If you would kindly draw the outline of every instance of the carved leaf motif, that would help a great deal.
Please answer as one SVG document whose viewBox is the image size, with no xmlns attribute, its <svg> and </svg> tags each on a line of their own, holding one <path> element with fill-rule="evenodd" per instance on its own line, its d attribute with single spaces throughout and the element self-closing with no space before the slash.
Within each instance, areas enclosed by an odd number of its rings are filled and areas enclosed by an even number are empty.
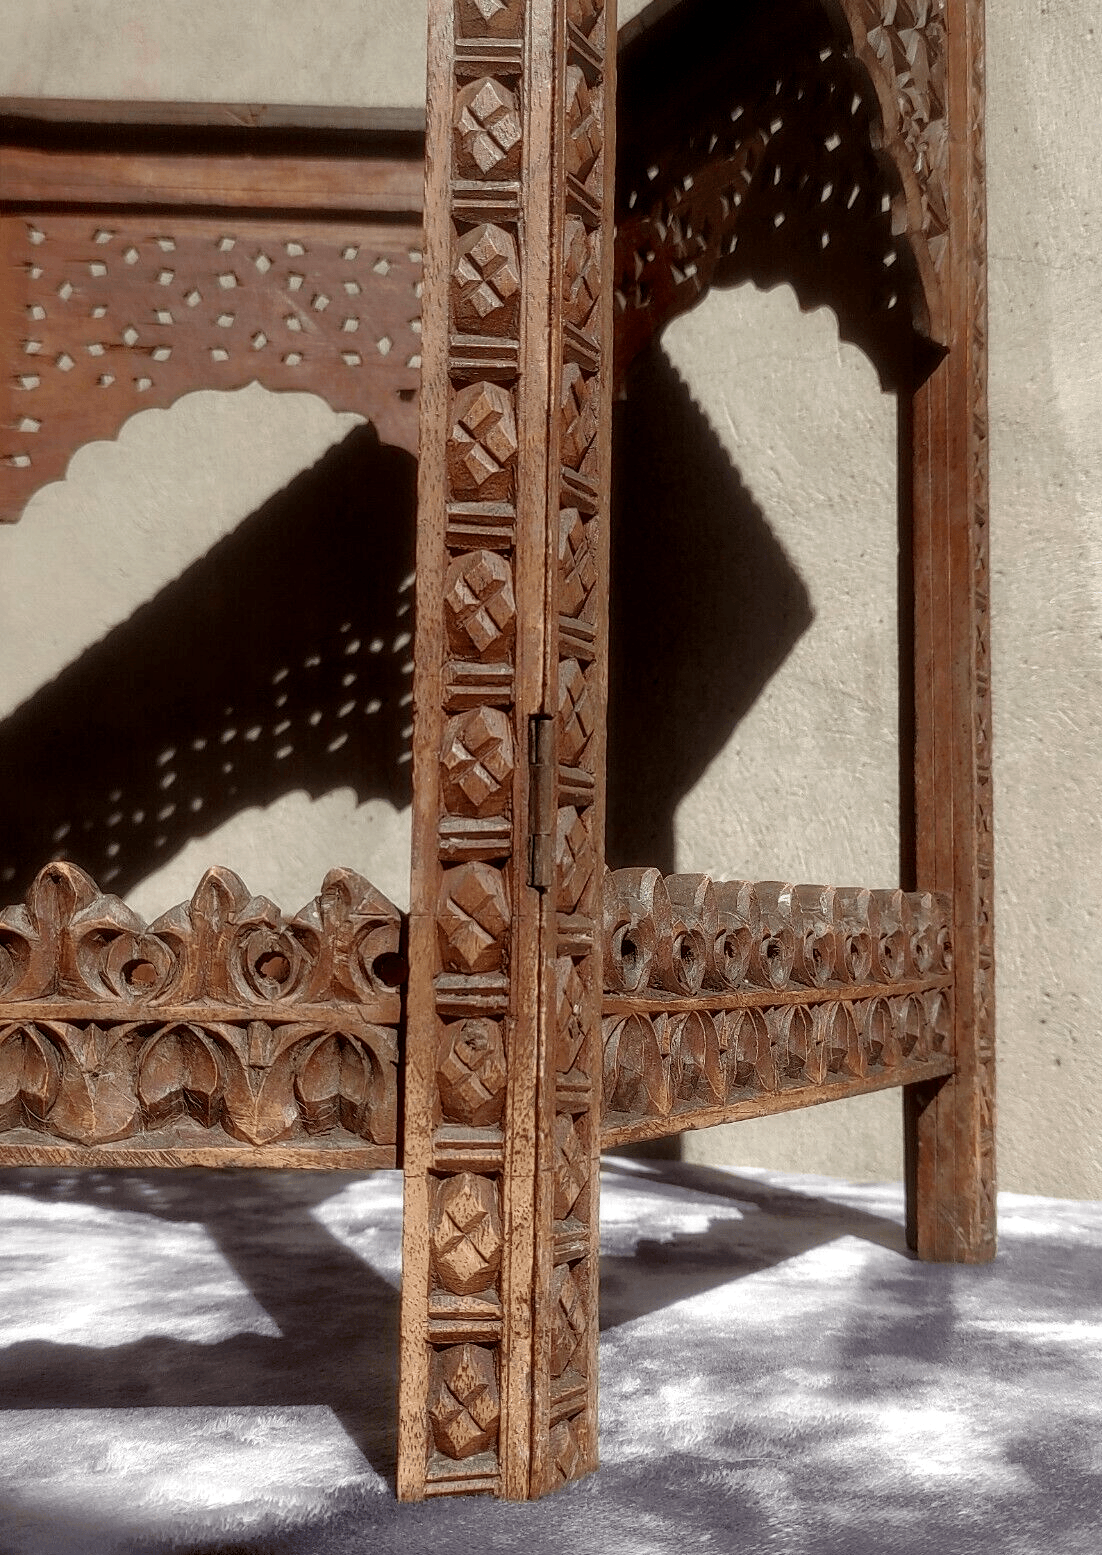
<svg viewBox="0 0 1102 1555">
<path fill-rule="evenodd" d="M 733 1096 L 743 1091 L 773 1093 L 777 1088 L 776 1059 L 765 1019 L 760 1010 L 747 1009 L 728 1012 L 725 1018 L 726 1063 L 728 1079 L 728 1093 Z"/>
<path fill-rule="evenodd" d="M 604 1056 L 604 1102 L 607 1110 L 638 1115 L 666 1115 L 671 1109 L 672 1099 L 656 1032 L 651 1021 L 643 1015 L 633 1014 L 624 1019 L 605 1021 Z"/>
<path fill-rule="evenodd" d="M 192 1025 L 172 1026 L 153 1036 L 143 1048 L 138 1062 L 137 1093 L 147 1119 L 154 1127 L 186 1112 L 209 1129 L 217 1123 L 221 1098 L 221 1076 L 215 1048 L 199 1029 Z"/>
<path fill-rule="evenodd" d="M 551 1354 L 551 1375 L 558 1379 L 572 1364 L 576 1370 L 585 1371 L 584 1359 L 578 1352 L 586 1333 L 587 1313 L 582 1291 L 575 1279 L 570 1265 L 564 1263 L 556 1266 L 553 1272 L 551 1289 L 552 1309 Z"/>
<path fill-rule="evenodd" d="M 149 1002 L 163 995 L 174 980 L 177 972 L 176 961 L 165 942 L 151 933 L 133 933 L 123 932 L 113 937 L 102 956 L 99 967 L 100 979 L 107 994 L 140 1002 Z"/>
<path fill-rule="evenodd" d="M 515 329 L 520 281 L 520 266 L 515 240 L 509 232 L 493 224 L 482 224 L 463 235 L 458 242 L 453 267 L 453 312 L 457 328 L 470 333 L 507 334 Z"/>
<path fill-rule="evenodd" d="M 494 1284 L 500 1267 L 502 1244 L 502 1227 L 497 1188 L 493 1180 L 470 1173 L 462 1173 L 443 1182 L 437 1194 L 430 1229 L 430 1236 L 435 1274 L 440 1285 L 457 1295 L 469 1295 L 486 1290 Z"/>
<path fill-rule="evenodd" d="M 513 473 L 518 447 L 514 405 L 510 392 L 499 385 L 480 381 L 458 392 L 454 398 L 448 449 L 448 469 L 452 485 L 457 495 L 468 495 L 484 500 L 509 500 L 513 493 Z"/>
<path fill-rule="evenodd" d="M 303 998 L 312 1001 L 339 999 L 363 1000 L 392 988 L 400 978 L 401 915 L 396 907 L 368 881 L 351 869 L 339 868 L 327 873 L 319 896 L 300 911 L 289 926 L 299 942 L 307 946 L 314 965 L 308 983 L 303 989 Z"/>
<path fill-rule="evenodd" d="M 566 71 L 566 87 L 567 99 L 565 160 L 567 172 L 584 184 L 595 166 L 602 149 L 602 133 L 598 107 L 581 68 L 571 65 Z"/>
<path fill-rule="evenodd" d="M 456 167 L 460 177 L 479 179 L 491 176 L 498 180 L 517 176 L 520 168 L 519 148 L 522 132 L 515 97 L 502 83 L 489 76 L 471 83 L 457 95 L 455 114 Z"/>
<path fill-rule="evenodd" d="M 69 932 L 73 918 L 98 898 L 97 886 L 85 872 L 68 862 L 55 862 L 40 871 L 29 889 L 24 906 L 10 907 L 0 914 L 0 943 L 5 951 L 0 971 L 5 977 L 4 998 L 17 999 L 42 998 L 79 982 Z"/>
<path fill-rule="evenodd" d="M 500 1409 L 500 1402 L 494 1357 L 491 1351 L 475 1344 L 464 1344 L 440 1351 L 434 1357 L 428 1407 L 428 1414 L 436 1449 L 453 1459 L 463 1460 L 492 1447 L 497 1438 Z"/>
<path fill-rule="evenodd" d="M 34 1025 L 11 1027 L 0 1035 L 0 1129 L 43 1126 L 57 1096 L 60 1082 L 60 1067 L 57 1053 L 47 1036 Z"/>
<path fill-rule="evenodd" d="M 504 875 L 490 865 L 474 861 L 444 872 L 438 921 L 444 966 L 451 970 L 471 974 L 496 970 L 503 963 L 505 933 L 510 921 L 510 910 Z"/>
<path fill-rule="evenodd" d="M 698 1012 L 691 1012 L 671 1020 L 670 1042 L 671 1060 L 671 1090 L 676 1101 L 702 1107 L 722 1105 L 725 1099 L 725 1082 L 720 1051 L 718 1031 L 711 1016 Z"/>
<path fill-rule="evenodd" d="M 480 707 L 447 721 L 441 758 L 445 776 L 445 803 L 449 813 L 485 816 L 504 813 L 508 806 L 515 760 L 511 721 L 500 709 Z"/>
<path fill-rule="evenodd" d="M 859 1032 L 850 1005 L 840 1003 L 818 1006 L 814 1013 L 819 1028 L 818 1037 L 823 1053 L 826 1072 L 846 1076 L 859 1077 L 864 1073 Z"/>
<path fill-rule="evenodd" d="M 449 639 L 453 652 L 499 662 L 507 657 L 515 629 L 516 608 L 510 563 L 495 552 L 481 550 L 467 553 L 454 561 L 449 568 L 445 580 L 444 599 Z"/>
<path fill-rule="evenodd" d="M 101 1144 L 128 1137 L 141 1126 L 140 1109 L 133 1082 L 133 1065 L 130 1047 L 134 1027 L 128 1025 L 106 1029 L 92 1022 L 84 1026 L 58 1022 L 51 1024 L 51 1032 L 64 1053 L 59 1091 L 49 1117 L 50 1132 L 84 1145 Z"/>
<path fill-rule="evenodd" d="M 224 1077 L 223 1121 L 228 1132 L 250 1144 L 263 1145 L 284 1138 L 292 1132 L 298 1117 L 298 1108 L 293 1086 L 293 1061 L 289 1046 L 295 1033 L 284 1035 L 265 1022 L 251 1021 L 243 1037 L 238 1028 L 218 1027 Z"/>
<path fill-rule="evenodd" d="M 499 1121 L 503 1112 L 507 1074 L 500 1025 L 488 1019 L 466 1019 L 445 1027 L 441 1034 L 440 1058 L 437 1073 L 443 1114 L 447 1119 L 473 1127 L 485 1127 Z"/>
<path fill-rule="evenodd" d="M 578 1203 L 589 1182 L 589 1161 L 583 1142 L 571 1117 L 565 1114 L 558 1114 L 555 1119 L 554 1133 L 555 1151 L 553 1214 L 556 1220 L 566 1220 L 577 1207 L 581 1218 L 585 1217 L 585 1208 Z"/>
<path fill-rule="evenodd" d="M 371 1063 L 360 1045 L 350 1038 L 329 1033 L 311 1043 L 298 1063 L 294 1086 L 307 1130 L 312 1134 L 322 1134 L 342 1125 L 348 1132 L 369 1136 L 368 1119 L 372 1088 Z"/>
</svg>

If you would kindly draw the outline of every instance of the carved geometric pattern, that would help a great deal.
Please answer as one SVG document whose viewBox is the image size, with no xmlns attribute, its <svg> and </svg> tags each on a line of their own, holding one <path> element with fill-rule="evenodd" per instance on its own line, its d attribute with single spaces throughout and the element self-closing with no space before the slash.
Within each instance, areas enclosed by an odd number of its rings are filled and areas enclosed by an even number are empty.
<svg viewBox="0 0 1102 1555">
<path fill-rule="evenodd" d="M 559 1072 L 565 1074 L 573 1069 L 586 1035 L 582 1014 L 585 987 L 572 957 L 562 956 L 556 961 L 556 1024 L 558 1043 L 555 1066 Z"/>
<path fill-rule="evenodd" d="M 553 1304 L 551 1344 L 551 1374 L 558 1379 L 571 1365 L 584 1371 L 584 1355 L 581 1351 L 588 1319 L 583 1292 L 574 1278 L 570 1266 L 564 1263 L 554 1268 L 551 1290 Z"/>
<path fill-rule="evenodd" d="M 564 1481 L 569 1481 L 577 1477 L 583 1471 L 588 1452 L 584 1440 L 587 1429 L 585 1417 L 579 1416 L 572 1419 L 560 1421 L 551 1431 L 550 1450 L 552 1461 Z"/>
<path fill-rule="evenodd" d="M 442 757 L 445 799 L 449 812 L 485 816 L 504 813 L 508 805 L 515 760 L 511 722 L 505 713 L 495 708 L 479 707 L 449 720 L 446 726 Z"/>
<path fill-rule="evenodd" d="M 444 595 L 450 641 L 455 652 L 485 660 L 500 660 L 507 657 L 515 626 L 516 608 L 510 563 L 497 553 L 483 550 L 466 553 L 452 563 L 448 570 Z"/>
<path fill-rule="evenodd" d="M 469 84 L 457 95 L 455 113 L 456 165 L 459 177 L 477 179 L 492 176 L 498 180 L 518 176 L 520 164 L 519 150 L 522 132 L 515 96 L 500 82 L 488 76 Z"/>
<path fill-rule="evenodd" d="M 590 537 L 590 527 L 576 508 L 566 508 L 560 511 L 559 584 L 559 605 L 561 615 L 573 618 L 589 618 L 592 612 L 589 608 L 593 588 L 597 580 L 597 566 Z"/>
<path fill-rule="evenodd" d="M 434 1358 L 428 1405 L 428 1414 L 436 1449 L 453 1459 L 463 1460 L 492 1447 L 497 1438 L 500 1404 L 494 1356 L 491 1350 L 469 1343 L 439 1351 Z"/>
<path fill-rule="evenodd" d="M 365 242 L 362 230 L 334 223 L 303 222 L 274 237 L 271 222 L 242 217 L 213 231 L 211 218 L 115 214 L 101 216 L 35 213 L 33 220 L 5 216 L 1 224 L 12 267 L 7 282 L 16 334 L 4 343 L 16 370 L 0 435 L 3 482 L 0 518 L 16 519 L 32 490 L 64 473 L 75 446 L 61 434 L 73 405 L 80 404 L 82 439 L 113 437 L 131 414 L 149 407 L 164 408 L 195 388 L 236 389 L 256 380 L 269 389 L 319 392 L 335 408 L 369 416 L 383 438 L 415 449 L 420 360 L 420 237 L 400 228 Z"/>
<path fill-rule="evenodd" d="M 559 731 L 561 760 L 569 765 L 578 765 L 596 725 L 595 700 L 582 667 L 576 659 L 566 659 L 561 662 L 559 670 Z"/>
<path fill-rule="evenodd" d="M 486 1290 L 495 1282 L 500 1266 L 502 1243 L 502 1230 L 497 1188 L 491 1179 L 464 1172 L 443 1182 L 438 1190 L 430 1231 L 434 1268 L 440 1284 L 454 1294 L 469 1295 Z"/>
<path fill-rule="evenodd" d="M 520 281 L 519 262 L 515 240 L 512 235 L 496 225 L 484 224 L 466 233 L 458 242 L 453 270 L 453 313 L 457 326 L 472 333 L 506 333 L 515 328 Z"/>
<path fill-rule="evenodd" d="M 593 878 L 596 870 L 596 860 L 586 822 L 573 806 L 559 808 L 556 825 L 556 862 L 558 877 L 557 906 L 560 912 L 571 913 L 577 911 L 588 886 Z"/>
<path fill-rule="evenodd" d="M 482 862 L 472 862 L 445 871 L 442 882 L 438 924 L 441 949 L 445 966 L 450 970 L 471 974 L 496 970 L 501 966 L 505 952 L 505 934 L 510 922 L 510 910 L 505 876 L 502 872 Z"/>
<path fill-rule="evenodd" d="M 517 37 L 521 32 L 524 16 L 524 0 L 458 0 L 458 18 L 462 35 L 468 37 Z"/>
<path fill-rule="evenodd" d="M 509 391 L 494 383 L 478 382 L 460 391 L 454 399 L 448 454 L 448 467 L 453 486 L 458 495 L 472 495 L 487 500 L 506 500 L 512 496 L 513 472 L 518 448 L 513 399 Z"/>
<path fill-rule="evenodd" d="M 560 1114 L 555 1119 L 554 1218 L 559 1221 L 567 1219 L 578 1206 L 578 1202 L 589 1181 L 589 1157 L 571 1116 Z"/>
<path fill-rule="evenodd" d="M 600 235 L 597 231 L 591 234 L 578 217 L 568 217 L 564 237 L 564 262 L 563 295 L 565 319 L 581 330 L 586 330 L 600 294 Z"/>
<path fill-rule="evenodd" d="M 574 362 L 567 362 L 563 369 L 562 395 L 561 448 L 564 467 L 581 472 L 586 469 L 586 459 L 598 431 L 598 384 L 596 378 L 588 375 Z"/>
<path fill-rule="evenodd" d="M 567 104 L 567 130 L 565 152 L 567 172 L 584 184 L 593 170 L 602 149 L 602 134 L 599 110 L 599 99 L 595 102 L 583 72 L 578 66 L 569 66 L 566 76 Z"/>
<path fill-rule="evenodd" d="M 604 18 L 604 0 L 567 0 L 567 13 L 569 21 L 585 36 L 592 36 L 598 23 Z"/>
<path fill-rule="evenodd" d="M 499 1121 L 503 1111 L 507 1073 L 500 1024 L 484 1018 L 467 1018 L 445 1027 L 442 1032 L 437 1076 L 443 1113 L 447 1119 L 472 1127 L 486 1127 Z"/>
</svg>

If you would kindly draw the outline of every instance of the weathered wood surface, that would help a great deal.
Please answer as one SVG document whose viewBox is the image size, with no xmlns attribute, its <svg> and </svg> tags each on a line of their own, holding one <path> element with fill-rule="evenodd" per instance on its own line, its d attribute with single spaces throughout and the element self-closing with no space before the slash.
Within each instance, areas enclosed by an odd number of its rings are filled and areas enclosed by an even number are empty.
<svg viewBox="0 0 1102 1555">
<path fill-rule="evenodd" d="M 943 1087 L 915 1087 L 908 1095 L 909 1236 L 921 1257 L 971 1262 L 989 1261 L 996 1249 L 993 801 L 991 735 L 986 223 L 984 129 L 984 9 L 982 0 L 945 0 L 949 120 L 949 248 L 945 261 L 949 353 L 914 393 L 911 415 L 915 621 L 916 763 L 915 768 L 916 878 L 953 895 L 956 982 L 955 1078 Z"/>
<path fill-rule="evenodd" d="M 611 124 L 614 6 L 601 0 L 463 0 L 431 7 L 414 747 L 415 814 L 407 1066 L 399 1494 L 407 1498 L 485 1489 L 516 1499 L 538 1495 L 596 1465 L 596 1160 L 599 1141 L 599 862 L 602 852 L 605 567 L 611 374 Z"/>
<path fill-rule="evenodd" d="M 399 911 L 369 883 L 350 870 L 331 870 L 317 899 L 289 918 L 267 899 L 253 896 L 231 870 L 209 870 L 192 898 L 148 925 L 117 897 L 101 894 L 91 879 L 73 864 L 54 863 L 39 873 L 24 904 L 0 912 L 0 1162 L 54 1164 L 264 1164 L 280 1164 L 372 1166 L 395 1163 L 399 1086 L 400 982 L 404 980 L 403 929 Z"/>
</svg>

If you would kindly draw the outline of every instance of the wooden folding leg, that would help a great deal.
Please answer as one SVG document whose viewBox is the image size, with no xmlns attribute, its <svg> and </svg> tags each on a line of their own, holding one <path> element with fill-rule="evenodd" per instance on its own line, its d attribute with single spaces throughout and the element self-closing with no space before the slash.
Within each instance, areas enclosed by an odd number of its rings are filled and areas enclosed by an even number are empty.
<svg viewBox="0 0 1102 1555">
<path fill-rule="evenodd" d="M 431 5 L 414 736 L 415 808 L 405 1107 L 405 1207 L 398 1493 L 405 1498 L 478 1490 L 527 1499 L 596 1466 L 597 1185 L 601 978 L 598 936 L 603 811 L 608 453 L 611 353 L 611 113 L 615 32 L 614 0 L 437 0 Z"/>
<path fill-rule="evenodd" d="M 917 877 L 921 886 L 951 892 L 954 900 L 955 1039 L 956 1073 L 944 1083 L 909 1087 L 905 1097 L 908 1156 L 909 1236 L 922 1257 L 972 1262 L 990 1259 L 995 1250 L 992 788 L 990 738 L 985 209 L 983 179 L 983 0 L 950 0 L 947 6 L 949 158 L 949 246 L 944 260 L 950 351 L 914 398 L 914 491 Z"/>
</svg>

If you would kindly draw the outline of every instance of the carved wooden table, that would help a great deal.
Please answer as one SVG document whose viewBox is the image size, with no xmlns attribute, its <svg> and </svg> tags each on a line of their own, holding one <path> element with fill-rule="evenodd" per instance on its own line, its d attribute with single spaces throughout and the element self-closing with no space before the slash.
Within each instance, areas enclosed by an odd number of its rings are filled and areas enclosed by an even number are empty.
<svg viewBox="0 0 1102 1555">
<path fill-rule="evenodd" d="M 420 133 L 356 114 L 134 108 L 8 104 L 5 128 L 5 515 L 11 519 L 86 439 L 114 435 L 129 414 L 197 387 L 307 387 L 372 419 L 384 439 L 412 448 L 420 398 L 412 903 L 408 921 L 365 879 L 339 868 L 294 918 L 214 868 L 189 902 L 148 925 L 72 862 L 49 863 L 0 920 L 0 1163 L 404 1167 L 405 1182 L 398 1491 L 405 1498 L 476 1491 L 532 1498 L 596 1467 L 598 1154 L 601 1147 L 900 1085 L 905 1096 L 910 1235 L 920 1257 L 977 1261 L 994 1254 L 992 923 L 988 657 L 982 6 L 979 0 L 802 0 L 783 7 L 658 3 L 621 35 L 620 152 L 614 180 L 614 0 L 432 0 L 423 218 Z M 610 396 L 638 348 L 714 284 L 789 274 L 804 302 L 831 300 L 849 338 L 889 341 L 882 371 L 904 391 L 913 567 L 913 850 L 906 891 L 751 883 L 603 868 Z"/>
</svg>

